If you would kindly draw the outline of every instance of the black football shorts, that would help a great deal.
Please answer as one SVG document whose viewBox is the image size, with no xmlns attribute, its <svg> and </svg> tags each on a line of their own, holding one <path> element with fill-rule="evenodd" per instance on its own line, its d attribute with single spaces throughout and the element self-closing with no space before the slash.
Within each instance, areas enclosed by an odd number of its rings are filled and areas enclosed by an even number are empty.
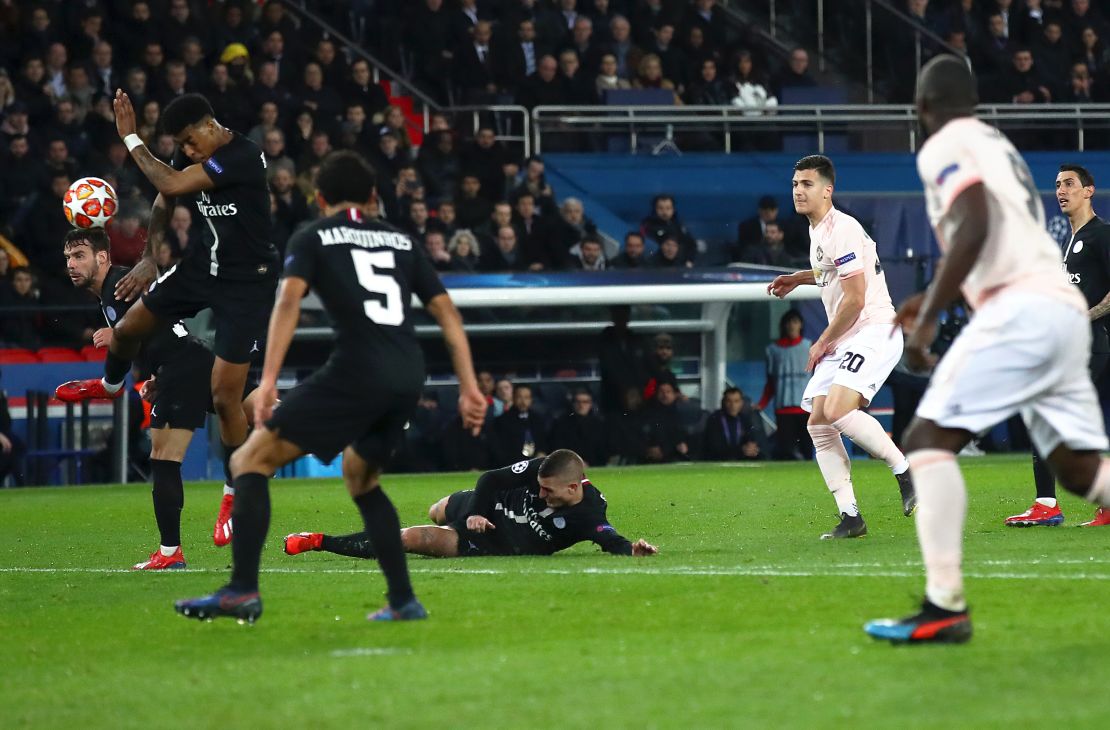
<svg viewBox="0 0 1110 730">
<path fill-rule="evenodd" d="M 214 338 L 213 349 L 216 356 L 228 362 L 238 364 L 247 363 L 264 351 L 264 342 L 274 302 L 277 280 L 273 278 L 256 281 L 235 281 L 213 277 L 191 265 L 182 262 L 161 275 L 142 297 L 145 306 L 157 317 L 164 320 L 175 321 L 188 318 L 209 307 L 213 310 Z"/>
<path fill-rule="evenodd" d="M 169 428 L 195 430 L 204 426 L 211 401 L 211 376 L 214 359 L 212 352 L 199 343 L 184 348 L 181 356 L 161 365 L 156 374 L 156 391 L 151 410 L 151 429 Z"/>
</svg>

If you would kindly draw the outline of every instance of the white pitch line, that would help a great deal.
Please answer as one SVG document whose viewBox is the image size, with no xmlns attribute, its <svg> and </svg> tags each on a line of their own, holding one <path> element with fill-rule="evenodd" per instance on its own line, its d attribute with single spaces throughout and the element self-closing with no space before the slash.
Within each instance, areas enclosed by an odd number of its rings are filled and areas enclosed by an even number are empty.
<svg viewBox="0 0 1110 730">
<path fill-rule="evenodd" d="M 444 570 L 414 567 L 409 571 L 416 574 L 453 575 L 610 575 L 614 576 L 637 575 L 683 577 L 783 577 L 912 578 L 924 576 L 921 569 L 892 569 L 901 566 L 877 566 L 872 570 L 861 570 L 848 566 L 831 565 L 821 569 L 767 566 L 699 567 L 627 568 L 525 569 L 521 570 L 454 568 Z M 1110 580 L 1110 573 L 1065 573 L 1053 574 L 1041 572 L 997 572 L 972 569 L 965 572 L 965 577 L 975 579 L 1019 580 Z M 126 569 L 110 568 L 59 568 L 5 567 L 0 572 L 33 574 L 38 573 L 116 574 L 140 572 Z M 307 574 L 356 575 L 377 574 L 377 569 L 297 568 L 268 568 L 261 571 L 268 574 Z M 224 574 L 227 570 L 199 568 L 163 572 L 171 574 Z"/>
</svg>

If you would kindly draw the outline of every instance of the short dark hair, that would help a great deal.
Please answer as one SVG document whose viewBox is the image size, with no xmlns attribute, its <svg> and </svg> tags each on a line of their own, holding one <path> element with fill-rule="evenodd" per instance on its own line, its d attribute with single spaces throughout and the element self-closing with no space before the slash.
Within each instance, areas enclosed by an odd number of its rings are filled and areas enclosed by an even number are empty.
<svg viewBox="0 0 1110 730">
<path fill-rule="evenodd" d="M 722 394 L 721 401 L 721 408 L 724 408 L 725 402 L 728 396 L 733 393 L 739 394 L 742 400 L 745 397 L 743 391 L 739 387 L 735 386 L 730 386 L 725 388 Z"/>
<path fill-rule="evenodd" d="M 1077 164 L 1065 163 L 1060 166 L 1058 172 L 1074 172 L 1078 177 L 1080 182 L 1083 187 L 1093 187 L 1095 183 L 1093 176 L 1086 168 Z"/>
<path fill-rule="evenodd" d="M 763 195 L 758 202 L 758 210 L 777 210 L 779 206 L 775 197 L 771 195 Z"/>
<path fill-rule="evenodd" d="M 63 245 L 63 251 L 75 245 L 84 244 L 89 245 L 93 252 L 110 252 L 110 243 L 109 238 L 104 228 L 96 227 L 85 229 L 73 229 L 67 232 L 64 238 Z"/>
<path fill-rule="evenodd" d="M 595 234 L 587 234 L 581 239 L 580 246 L 588 243 L 592 243 L 598 245 L 599 247 L 603 247 L 602 241 L 599 235 Z"/>
<path fill-rule="evenodd" d="M 580 482 L 585 476 L 585 465 L 581 457 L 575 452 L 569 449 L 558 449 L 545 457 L 539 468 L 538 478 L 559 477 L 571 478 Z"/>
<path fill-rule="evenodd" d="M 633 230 L 627 232 L 624 237 L 625 244 L 630 238 L 635 237 L 639 238 L 643 243 L 644 239 L 644 235 L 639 231 Z"/>
<path fill-rule="evenodd" d="M 520 390 L 527 390 L 531 393 L 532 389 L 531 385 L 524 383 L 514 383 L 512 389 L 514 394 Z"/>
<path fill-rule="evenodd" d="M 661 193 L 654 196 L 651 203 L 653 213 L 657 204 L 661 201 L 665 200 L 669 200 L 674 204 L 674 198 L 672 194 L 668 193 Z"/>
<path fill-rule="evenodd" d="M 187 128 L 201 122 L 210 117 L 214 117 L 214 112 L 212 106 L 204 96 L 194 93 L 189 93 L 181 96 L 170 102 L 163 111 L 161 117 L 161 125 L 164 132 L 176 137 Z"/>
<path fill-rule="evenodd" d="M 323 199 L 331 206 L 342 202 L 363 203 L 369 200 L 372 192 L 376 185 L 376 174 L 369 164 L 355 152 L 345 150 L 329 153 L 322 161 L 317 177 L 316 187 Z"/>
<path fill-rule="evenodd" d="M 804 319 L 799 311 L 792 309 L 784 313 L 780 318 L 779 325 L 780 338 L 785 338 L 787 325 L 791 321 L 796 320 L 804 326 Z"/>
<path fill-rule="evenodd" d="M 821 176 L 826 179 L 832 184 L 835 184 L 835 169 L 831 159 L 823 155 L 809 155 L 798 160 L 795 164 L 794 171 L 814 170 Z"/>
</svg>

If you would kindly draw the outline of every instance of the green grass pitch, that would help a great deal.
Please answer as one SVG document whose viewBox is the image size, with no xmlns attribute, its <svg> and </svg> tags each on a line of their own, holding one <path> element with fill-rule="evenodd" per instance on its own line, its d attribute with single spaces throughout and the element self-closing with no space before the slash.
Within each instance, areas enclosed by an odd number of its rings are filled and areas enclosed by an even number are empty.
<svg viewBox="0 0 1110 730">
<path fill-rule="evenodd" d="M 167 575 L 126 571 L 157 545 L 148 489 L 143 486 L 0 490 L 0 727 L 186 727 L 190 728 L 599 727 L 1105 727 L 1110 595 L 1110 531 L 1074 528 L 1093 511 L 1074 497 L 1061 499 L 1067 522 L 1060 528 L 1006 529 L 1001 519 L 1025 508 L 1032 495 L 1027 457 L 964 459 L 971 497 L 965 559 L 976 636 L 965 646 L 894 647 L 874 642 L 860 631 L 864 620 L 910 612 L 924 585 L 912 520 L 901 516 L 895 482 L 881 464 L 856 462 L 857 493 L 872 534 L 857 541 L 821 542 L 817 536 L 835 523 L 834 506 L 813 464 L 592 469 L 591 476 L 609 499 L 611 521 L 628 538 L 646 537 L 662 550 L 649 560 L 606 556 L 589 544 L 550 558 L 410 559 L 416 590 L 432 615 L 427 622 L 371 626 L 363 617 L 383 604 L 383 583 L 375 564 L 318 553 L 289 557 L 281 553 L 281 537 L 297 530 L 354 531 L 358 516 L 336 480 L 273 482 L 273 520 L 263 560 L 264 617 L 254 626 L 188 621 L 172 612 L 172 600 L 208 592 L 223 583 L 231 553 L 209 542 L 219 494 L 216 484 L 187 484 L 183 531 L 190 570 Z M 389 476 L 384 483 L 405 524 L 425 523 L 429 503 L 472 482 L 473 475 Z"/>
</svg>

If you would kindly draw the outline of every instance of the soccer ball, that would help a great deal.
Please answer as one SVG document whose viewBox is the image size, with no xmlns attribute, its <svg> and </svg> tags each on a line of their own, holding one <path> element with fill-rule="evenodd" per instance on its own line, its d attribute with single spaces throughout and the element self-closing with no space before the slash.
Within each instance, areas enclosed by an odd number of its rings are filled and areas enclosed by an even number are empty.
<svg viewBox="0 0 1110 730">
<path fill-rule="evenodd" d="M 85 177 L 74 182 L 64 194 L 64 213 L 70 224 L 79 229 L 85 229 L 105 226 L 118 211 L 118 199 L 115 191 L 105 180 L 95 177 Z"/>
</svg>

